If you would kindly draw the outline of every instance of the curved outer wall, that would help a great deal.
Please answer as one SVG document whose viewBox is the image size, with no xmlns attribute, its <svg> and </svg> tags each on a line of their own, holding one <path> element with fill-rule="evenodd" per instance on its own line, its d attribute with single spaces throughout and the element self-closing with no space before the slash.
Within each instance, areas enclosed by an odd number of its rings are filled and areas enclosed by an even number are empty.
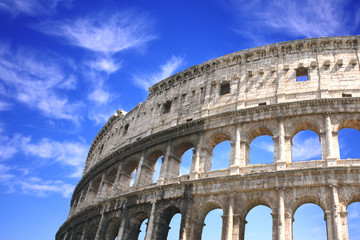
<svg viewBox="0 0 360 240">
<path fill-rule="evenodd" d="M 121 111 L 112 116 L 96 137 L 89 151 L 83 176 L 73 193 L 69 218 L 58 231 L 56 239 L 122 239 L 137 239 L 141 222 L 149 218 L 146 239 L 166 239 L 169 222 L 174 214 L 181 213 L 180 239 L 200 239 L 205 215 L 214 208 L 221 208 L 224 212 L 222 234 L 222 239 L 243 239 L 247 213 L 254 207 L 261 204 L 271 207 L 273 219 L 273 239 L 292 239 L 292 217 L 296 209 L 304 203 L 315 203 L 324 210 L 328 239 L 348 239 L 346 209 L 349 204 L 360 199 L 360 161 L 356 159 L 340 159 L 339 147 L 337 135 L 342 128 L 354 128 L 360 130 L 359 36 L 345 36 L 299 40 L 274 44 L 233 53 L 192 67 L 152 86 L 147 100 L 128 113 Z M 292 162 L 291 149 L 293 135 L 302 130 L 312 130 L 320 136 L 322 159 L 312 161 Z M 268 134 L 274 139 L 274 162 L 270 164 L 249 164 L 249 145 L 255 137 Z M 210 172 L 212 151 L 217 144 L 227 140 L 231 141 L 229 168 Z M 189 175 L 179 176 L 182 153 L 192 148 L 193 152 L 191 168 Z M 159 179 L 153 184 L 152 179 L 156 160 L 163 155 Z M 131 174 L 136 170 L 135 183 L 130 187 Z M 303 75 L 308 81 L 297 81 L 297 76 Z"/>
</svg>

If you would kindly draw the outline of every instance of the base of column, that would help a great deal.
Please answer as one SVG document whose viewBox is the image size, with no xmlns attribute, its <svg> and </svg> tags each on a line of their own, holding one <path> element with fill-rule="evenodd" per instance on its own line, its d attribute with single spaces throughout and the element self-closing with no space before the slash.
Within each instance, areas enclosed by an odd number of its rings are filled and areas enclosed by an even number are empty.
<svg viewBox="0 0 360 240">
<path fill-rule="evenodd" d="M 337 158 L 327 158 L 326 161 L 326 165 L 329 166 L 336 166 L 337 164 L 336 165 Z"/>
<path fill-rule="evenodd" d="M 163 185 L 165 183 L 165 179 L 163 178 L 159 178 L 157 181 L 157 185 Z"/>
<path fill-rule="evenodd" d="M 286 170 L 286 162 L 276 162 L 276 170 Z"/>
<path fill-rule="evenodd" d="M 240 173 L 240 167 L 238 166 L 230 166 L 230 175 L 239 175 Z"/>
<path fill-rule="evenodd" d="M 199 173 L 197 172 L 191 172 L 190 175 L 190 179 L 193 180 L 199 179 Z"/>
</svg>

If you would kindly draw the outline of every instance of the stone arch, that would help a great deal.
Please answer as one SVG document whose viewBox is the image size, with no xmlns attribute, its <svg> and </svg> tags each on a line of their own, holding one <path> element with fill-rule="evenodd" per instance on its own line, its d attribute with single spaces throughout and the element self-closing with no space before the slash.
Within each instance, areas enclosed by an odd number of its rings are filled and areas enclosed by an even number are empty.
<svg viewBox="0 0 360 240">
<path fill-rule="evenodd" d="M 221 209 L 224 213 L 224 208 L 222 204 L 215 200 L 210 200 L 203 204 L 199 207 L 199 211 L 197 213 L 197 227 L 195 235 L 194 233 L 195 238 L 193 239 L 202 239 L 203 232 L 203 228 L 205 225 L 205 219 L 208 214 L 213 210 L 217 209 Z M 222 224 L 222 231 L 224 228 L 224 221 Z"/>
<path fill-rule="evenodd" d="M 86 231 L 85 238 L 86 239 L 95 239 L 98 228 L 98 223 L 94 223 L 87 225 L 89 226 Z"/>
<path fill-rule="evenodd" d="M 84 232 L 84 225 L 82 224 L 77 226 L 76 226 L 73 237 L 72 236 L 72 240 L 81 240 L 82 236 Z"/>
<path fill-rule="evenodd" d="M 320 207 L 323 211 L 325 213 L 327 209 L 326 203 L 322 201 L 319 196 L 320 195 L 314 194 L 311 195 L 304 195 L 297 198 L 296 198 L 297 200 L 292 203 L 288 210 L 291 214 L 293 216 L 298 208 L 303 205 L 308 203 L 312 203 Z"/>
<path fill-rule="evenodd" d="M 258 126 L 254 128 L 253 128 L 246 132 L 245 138 L 246 143 L 245 148 L 245 163 L 248 164 L 250 163 L 250 146 L 253 141 L 254 140 L 258 137 L 265 136 L 269 136 L 274 139 L 274 137 L 273 130 L 270 128 L 266 126 Z M 273 142 L 274 146 L 273 162 L 274 162 L 276 158 L 275 153 L 276 149 L 275 148 L 275 142 Z"/>
<path fill-rule="evenodd" d="M 117 237 L 120 226 L 120 222 L 121 222 L 120 218 L 116 217 L 112 217 L 107 223 L 105 229 L 104 236 L 104 240 L 115 240 L 116 236 Z"/>
<path fill-rule="evenodd" d="M 183 163 L 183 157 L 185 153 L 186 152 L 192 148 L 194 148 L 196 145 L 191 141 L 182 140 L 182 141 L 176 144 L 172 153 L 173 153 L 173 157 L 177 159 L 177 160 L 174 167 L 179 174 L 178 175 L 182 174 L 181 173 L 180 169 Z M 193 154 L 192 155 L 190 165 L 193 165 L 192 164 Z M 193 166 L 191 166 L 189 167 L 191 168 Z M 190 170 L 191 173 L 191 169 Z"/>
<path fill-rule="evenodd" d="M 106 175 L 105 176 L 104 186 L 103 187 L 105 188 L 103 192 L 106 194 L 110 194 L 113 188 L 117 174 L 118 170 L 118 166 L 114 166 L 108 170 Z"/>
<path fill-rule="evenodd" d="M 207 148 L 207 153 L 206 151 L 207 156 L 204 157 L 208 160 L 207 161 L 203 163 L 205 164 L 204 169 L 206 171 L 210 171 L 212 167 L 213 163 L 212 160 L 213 162 L 214 151 L 215 147 L 221 143 L 226 141 L 230 141 L 230 145 L 232 142 L 231 134 L 225 131 L 221 131 L 219 132 L 214 134 L 210 136 L 206 142 Z M 232 152 L 231 153 L 231 149 L 229 153 L 229 158 L 228 165 L 230 165 Z"/>
<path fill-rule="evenodd" d="M 360 131 L 360 120 L 358 119 L 343 119 L 339 124 L 336 129 L 335 131 L 338 132 L 342 129 L 345 128 L 350 128 L 355 129 L 359 131 Z"/>
<path fill-rule="evenodd" d="M 310 130 L 316 133 L 320 138 L 321 132 L 321 127 L 317 122 L 310 120 L 301 120 L 303 121 L 298 121 L 291 125 L 290 129 L 289 130 L 289 135 L 290 139 L 294 139 L 292 138 L 299 132 L 305 130 Z"/>
<path fill-rule="evenodd" d="M 252 209 L 258 206 L 262 205 L 267 207 L 273 210 L 273 206 L 272 205 L 268 203 L 268 201 L 263 198 L 251 198 L 253 199 L 249 199 L 245 205 L 244 204 L 243 211 L 242 209 L 245 218 Z"/>
<path fill-rule="evenodd" d="M 167 239 L 168 233 L 170 228 L 169 225 L 171 220 L 175 214 L 180 213 L 181 213 L 180 209 L 174 205 L 172 205 L 160 210 L 160 211 L 158 215 L 158 222 L 155 234 L 155 239 Z"/>
<path fill-rule="evenodd" d="M 161 166 L 163 167 L 164 151 L 161 149 L 156 149 L 148 151 L 145 155 L 145 159 L 143 163 L 143 166 L 141 166 L 139 181 L 139 186 L 143 186 L 148 185 L 153 183 L 153 176 L 155 171 L 155 167 L 158 161 L 161 161 Z M 159 159 L 162 155 L 163 159 Z"/>
<path fill-rule="evenodd" d="M 130 219 L 127 224 L 125 238 L 123 239 L 132 240 L 137 240 L 140 232 L 140 227 L 144 220 L 146 220 L 148 217 L 146 213 L 141 211 L 136 213 L 130 218 Z"/>
<path fill-rule="evenodd" d="M 119 184 L 120 190 L 125 191 L 123 190 L 128 190 L 130 187 L 131 176 L 137 168 L 138 166 L 139 160 L 135 158 L 131 158 L 129 159 L 125 159 L 121 167 L 121 171 L 120 175 Z M 139 174 L 138 172 L 137 174 Z"/>
<path fill-rule="evenodd" d="M 88 201 L 94 202 L 97 196 L 99 191 L 102 178 L 102 176 L 103 175 L 99 174 L 98 175 L 94 177 L 94 178 L 90 184 L 90 187 L 89 196 L 87 197 Z"/>
<path fill-rule="evenodd" d="M 352 193 L 346 200 L 345 198 L 343 204 L 346 209 L 350 204 L 357 202 L 360 202 L 360 193 L 356 192 L 354 193 Z"/>
</svg>

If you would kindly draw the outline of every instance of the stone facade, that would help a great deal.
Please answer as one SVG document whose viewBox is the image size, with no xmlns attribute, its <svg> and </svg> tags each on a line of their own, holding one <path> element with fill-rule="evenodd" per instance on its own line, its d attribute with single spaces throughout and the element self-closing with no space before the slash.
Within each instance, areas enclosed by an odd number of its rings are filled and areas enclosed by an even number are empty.
<svg viewBox="0 0 360 240">
<path fill-rule="evenodd" d="M 217 207 L 223 210 L 222 240 L 243 239 L 247 213 L 258 204 L 272 208 L 273 226 L 273 240 L 291 240 L 293 216 L 298 207 L 306 203 L 315 203 L 324 210 L 328 240 L 348 240 L 346 207 L 350 204 L 360 200 L 360 159 L 340 159 L 338 133 L 342 128 L 352 128 L 360 130 L 360 76 L 358 43 L 360 36 L 344 36 L 299 40 L 274 44 L 233 53 L 192 67 L 152 86 L 147 100 L 128 113 L 119 110 L 105 125 L 96 137 L 89 151 L 83 176 L 73 193 L 69 218 L 60 228 L 56 236 L 57 240 L 77 239 L 82 240 L 92 240 L 137 239 L 140 226 L 144 219 L 148 219 L 146 239 L 166 239 L 171 218 L 177 213 L 181 213 L 180 240 L 200 240 L 206 214 Z M 292 162 L 292 137 L 301 130 L 312 130 L 320 136 L 322 159 L 310 161 Z M 249 154 L 251 141 L 260 135 L 270 135 L 274 141 L 274 162 L 270 164 L 249 164 Z M 224 141 L 232 141 L 228 169 L 210 172 L 212 152 L 215 146 Z M 182 154 L 192 147 L 193 153 L 190 174 L 179 176 Z M 159 179 L 153 184 L 152 178 L 156 161 L 163 155 Z M 134 184 L 130 187 L 131 174 L 136 170 Z"/>
</svg>

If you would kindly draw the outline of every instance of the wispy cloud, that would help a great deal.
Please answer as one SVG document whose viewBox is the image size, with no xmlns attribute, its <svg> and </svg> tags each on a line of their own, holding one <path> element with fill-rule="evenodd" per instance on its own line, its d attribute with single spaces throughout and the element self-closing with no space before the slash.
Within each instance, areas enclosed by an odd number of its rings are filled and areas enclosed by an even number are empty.
<svg viewBox="0 0 360 240">
<path fill-rule="evenodd" d="M 132 11 L 123 11 L 115 14 L 103 13 L 94 16 L 90 16 L 69 21 L 57 22 L 47 22 L 37 26 L 37 28 L 45 33 L 65 38 L 70 44 L 93 51 L 110 55 L 127 49 L 141 46 L 156 38 L 152 31 L 152 21 L 148 16 Z"/>
<path fill-rule="evenodd" d="M 42 15 L 47 15 L 54 12 L 56 8 L 59 4 L 61 4 L 65 6 L 70 6 L 72 0 L 3 0 L 0 4 L 0 10 L 6 11 L 11 13 L 12 15 L 23 14 L 31 16 Z"/>
<path fill-rule="evenodd" d="M 246 37 L 251 38 L 259 44 L 263 44 L 269 42 L 269 34 L 275 34 L 280 32 L 285 33 L 293 37 L 315 37 L 354 34 L 354 32 L 359 25 L 359 21 L 360 11 L 356 11 L 352 16 L 345 8 L 349 7 L 350 1 L 336 0 L 318 0 L 315 5 L 312 0 L 298 1 L 293 1 L 279 0 L 269 1 L 257 0 L 251 1 L 231 0 L 231 8 L 234 13 L 238 23 L 242 22 L 233 29 L 240 34 Z M 273 41 L 278 41 L 278 39 L 273 39 Z"/>
<path fill-rule="evenodd" d="M 79 111 L 82 105 L 80 102 L 71 102 L 67 97 L 62 94 L 65 91 L 73 90 L 76 86 L 76 77 L 71 73 L 75 71 L 70 63 L 66 60 L 58 56 L 24 48 L 20 48 L 15 50 L 9 45 L 0 42 L 0 83 L 6 86 L 7 91 L 0 91 L 0 95 L 2 95 L 8 99 L 14 99 L 34 109 L 38 110 L 44 115 L 50 118 L 59 119 L 65 119 L 78 122 L 80 118 Z M 3 107 L 10 107 L 10 104 Z"/>
<path fill-rule="evenodd" d="M 293 161 L 306 160 L 311 160 L 320 159 L 321 157 L 321 147 L 320 142 L 318 137 L 311 137 L 307 136 L 305 131 L 303 132 L 299 132 L 298 134 L 299 136 L 296 135 L 293 139 L 292 155 Z"/>
<path fill-rule="evenodd" d="M 52 140 L 44 138 L 36 142 L 34 142 L 30 136 L 24 136 L 19 134 L 15 134 L 12 138 L 5 136 L 0 136 L 0 160 L 6 160 L 11 158 L 18 153 L 22 153 L 30 157 L 34 158 L 38 158 L 44 160 L 48 162 L 48 164 L 58 163 L 71 169 L 71 173 L 67 176 L 76 178 L 81 177 L 89 146 L 82 141 L 74 142 L 70 142 L 66 141 L 62 142 Z"/>
<path fill-rule="evenodd" d="M 46 180 L 36 177 L 31 177 L 28 169 L 20 168 L 4 164 L 0 164 L 0 184 L 4 186 L 8 193 L 19 192 L 25 194 L 32 194 L 44 197 L 51 193 L 56 193 L 61 195 L 66 198 L 70 197 L 72 193 L 75 186 L 71 184 L 66 183 L 60 180 Z"/>
<path fill-rule="evenodd" d="M 149 87 L 158 82 L 170 76 L 176 72 L 183 63 L 184 59 L 181 57 L 176 56 L 172 56 L 166 63 L 160 66 L 160 69 L 156 72 L 148 74 L 143 73 L 139 74 L 134 74 L 133 77 L 135 84 L 141 88 L 147 91 Z"/>
</svg>

